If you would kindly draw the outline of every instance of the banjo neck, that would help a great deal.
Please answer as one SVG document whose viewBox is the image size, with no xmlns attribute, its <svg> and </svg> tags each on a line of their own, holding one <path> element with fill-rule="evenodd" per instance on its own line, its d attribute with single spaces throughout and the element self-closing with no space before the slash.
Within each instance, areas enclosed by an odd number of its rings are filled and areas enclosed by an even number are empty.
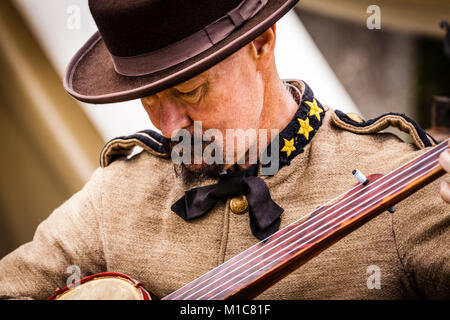
<svg viewBox="0 0 450 320">
<path fill-rule="evenodd" d="M 281 229 L 269 237 L 258 243 L 174 292 L 166 296 L 162 300 L 209 300 L 250 299 L 255 297 L 274 284 L 292 272 L 307 261 L 363 224 L 386 210 L 392 211 L 393 206 L 397 203 L 444 174 L 445 172 L 439 164 L 439 154 L 449 148 L 449 138 L 416 158 L 385 175 L 372 175 L 365 177 L 349 191 L 315 210 L 299 220 Z"/>
</svg>

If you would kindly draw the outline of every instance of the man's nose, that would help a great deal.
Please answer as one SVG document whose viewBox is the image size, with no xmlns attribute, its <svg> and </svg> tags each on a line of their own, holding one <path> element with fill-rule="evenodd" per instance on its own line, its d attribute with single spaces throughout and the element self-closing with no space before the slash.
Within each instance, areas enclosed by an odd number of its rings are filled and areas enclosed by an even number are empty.
<svg viewBox="0 0 450 320">
<path fill-rule="evenodd" d="M 188 115 L 184 106 L 173 101 L 161 99 L 160 112 L 160 129 L 163 135 L 167 138 L 171 138 L 173 133 L 174 135 L 179 129 L 187 127 L 193 122 Z"/>
</svg>

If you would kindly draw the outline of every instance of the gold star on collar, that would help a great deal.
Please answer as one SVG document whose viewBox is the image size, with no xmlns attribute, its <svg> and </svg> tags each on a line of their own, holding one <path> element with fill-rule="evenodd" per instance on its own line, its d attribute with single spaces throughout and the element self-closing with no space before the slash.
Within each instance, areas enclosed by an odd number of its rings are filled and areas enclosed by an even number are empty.
<svg viewBox="0 0 450 320">
<path fill-rule="evenodd" d="M 313 102 L 305 101 L 305 102 L 310 108 L 309 116 L 314 116 L 314 114 L 319 121 L 320 121 L 320 113 L 324 112 L 323 111 L 317 104 L 317 101 L 314 99 L 313 98 Z"/>
<path fill-rule="evenodd" d="M 292 151 L 296 150 L 296 148 L 294 146 L 294 138 L 288 141 L 287 139 L 283 138 L 285 144 L 281 151 L 283 151 L 287 153 L 287 157 L 289 157 Z"/>
<path fill-rule="evenodd" d="M 311 127 L 309 123 L 309 119 L 307 116 L 306 120 L 303 120 L 299 118 L 297 120 L 299 121 L 300 127 L 298 134 L 303 134 L 308 141 L 309 139 L 309 132 L 313 131 L 314 130 L 313 127 Z"/>
</svg>

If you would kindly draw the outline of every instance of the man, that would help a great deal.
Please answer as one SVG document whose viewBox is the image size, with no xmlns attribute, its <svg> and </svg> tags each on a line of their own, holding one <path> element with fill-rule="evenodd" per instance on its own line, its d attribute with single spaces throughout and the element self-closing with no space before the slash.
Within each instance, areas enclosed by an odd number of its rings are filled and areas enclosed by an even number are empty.
<svg viewBox="0 0 450 320">
<path fill-rule="evenodd" d="M 68 69 L 65 85 L 70 94 L 83 101 L 101 103 L 140 98 L 152 122 L 163 134 L 147 131 L 109 141 L 102 152 L 101 165 L 84 188 L 52 213 L 39 227 L 32 242 L 22 246 L 0 261 L 0 297 L 46 299 L 56 288 L 65 286 L 68 266 L 78 266 L 83 276 L 108 271 L 126 273 L 160 296 L 165 296 L 229 259 L 279 229 L 297 220 L 329 200 L 350 189 L 356 182 L 350 172 L 357 166 L 364 173 L 387 173 L 423 152 L 434 143 L 413 121 L 401 115 L 389 114 L 369 122 L 322 106 L 309 87 L 303 81 L 281 81 L 277 73 L 273 55 L 276 37 L 275 22 L 297 2 L 289 0 L 267 1 L 153 1 L 115 2 L 90 0 L 90 8 L 100 31 L 75 56 Z M 263 299 L 371 299 L 448 298 L 450 294 L 449 223 L 450 188 L 445 176 L 425 187 L 397 205 L 394 213 L 383 213 L 327 249 L 260 295 Z M 177 141 L 169 141 L 181 131 L 195 136 L 198 121 L 197 137 L 214 128 L 218 142 L 210 158 L 233 160 L 210 163 L 203 156 L 209 145 L 204 144 L 195 152 L 195 143 L 184 145 L 177 150 Z M 243 151 L 236 147 L 226 149 L 228 129 L 243 129 L 231 139 L 240 140 L 248 128 L 264 134 L 249 137 Z M 404 143 L 393 135 L 377 132 L 390 124 L 410 133 L 414 144 Z M 214 190 L 217 199 L 203 211 L 208 195 L 198 190 Z M 250 148 L 256 145 L 259 156 L 267 148 L 266 157 L 260 156 L 257 163 L 251 161 Z M 450 172 L 450 153 L 446 151 L 441 154 L 441 165 Z M 127 157 L 136 145 L 145 150 L 137 155 Z M 173 169 L 176 154 L 184 159 Z M 263 210 L 256 210 L 259 200 L 264 204 Z M 275 139 L 271 134 L 271 129 L 280 132 Z M 260 175 L 264 168 L 269 168 L 266 175 Z"/>
</svg>

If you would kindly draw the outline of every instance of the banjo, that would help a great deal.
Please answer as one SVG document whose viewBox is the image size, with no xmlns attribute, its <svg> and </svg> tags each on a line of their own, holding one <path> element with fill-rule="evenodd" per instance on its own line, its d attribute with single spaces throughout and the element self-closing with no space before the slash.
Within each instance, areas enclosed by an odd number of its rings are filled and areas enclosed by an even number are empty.
<svg viewBox="0 0 450 320">
<path fill-rule="evenodd" d="M 255 297 L 322 251 L 377 215 L 387 210 L 391 212 L 395 210 L 394 205 L 444 174 L 445 172 L 439 163 L 439 155 L 449 147 L 449 138 L 386 175 L 374 174 L 367 177 L 357 170 L 352 171 L 359 182 L 350 190 L 311 212 L 306 216 L 285 227 L 181 288 L 166 296 L 161 300 L 209 300 L 250 299 Z M 88 276 L 71 285 L 56 291 L 48 300 L 90 300 L 105 299 L 140 300 L 159 299 L 156 295 L 144 288 L 141 283 L 124 274 L 109 272 Z"/>
</svg>

